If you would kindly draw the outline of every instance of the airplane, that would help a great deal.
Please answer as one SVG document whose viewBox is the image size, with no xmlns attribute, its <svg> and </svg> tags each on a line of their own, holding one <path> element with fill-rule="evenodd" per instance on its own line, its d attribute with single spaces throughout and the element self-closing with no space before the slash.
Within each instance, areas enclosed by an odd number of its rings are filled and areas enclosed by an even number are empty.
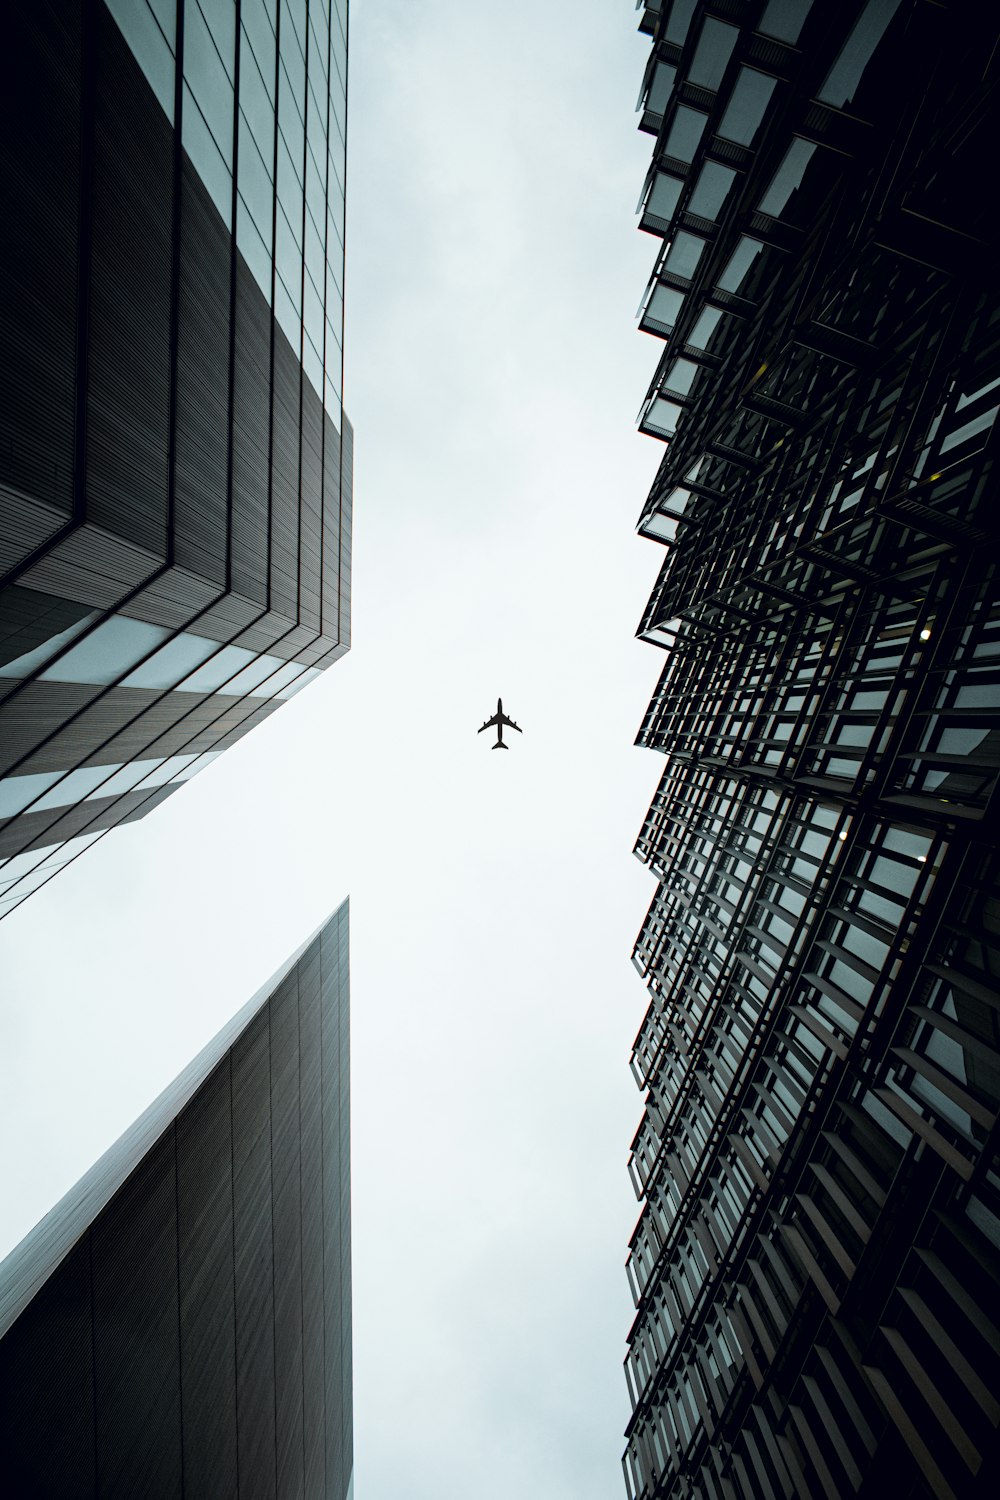
<svg viewBox="0 0 1000 1500">
<path fill-rule="evenodd" d="M 524 733 L 519 726 L 503 712 L 502 699 L 498 698 L 497 712 L 482 725 L 478 733 L 494 725 L 497 727 L 498 738 L 496 743 L 490 748 L 495 749 L 500 748 L 506 750 L 510 747 L 503 742 L 503 728 L 505 724 L 520 733 Z"/>
</svg>

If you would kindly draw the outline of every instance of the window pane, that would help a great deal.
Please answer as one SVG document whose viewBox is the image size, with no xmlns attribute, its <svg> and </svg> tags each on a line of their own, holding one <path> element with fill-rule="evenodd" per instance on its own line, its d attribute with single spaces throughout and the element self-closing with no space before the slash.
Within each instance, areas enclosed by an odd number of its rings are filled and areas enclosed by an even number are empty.
<svg viewBox="0 0 1000 1500">
<path fill-rule="evenodd" d="M 274 109 L 270 95 L 253 50 L 244 30 L 242 40 L 239 104 L 259 145 L 264 160 L 268 165 L 269 175 L 273 168 L 274 130 Z"/>
<path fill-rule="evenodd" d="M 270 245 L 272 229 L 274 193 L 268 165 L 260 154 L 254 137 L 248 129 L 241 109 L 241 133 L 238 166 L 238 184 L 241 196 L 249 209 L 261 238 L 266 246 Z"/>
<path fill-rule="evenodd" d="M 98 611 L 90 611 L 63 630 L 52 635 L 40 645 L 28 652 L 0 664 L 0 677 L 23 678 L 27 677 L 80 634 L 97 616 Z"/>
<path fill-rule="evenodd" d="M 797 41 L 803 25 L 811 7 L 812 0 L 770 0 L 757 29 L 763 34 L 793 44 Z"/>
<path fill-rule="evenodd" d="M 690 279 L 694 274 L 704 249 L 705 241 L 685 231 L 679 231 L 674 237 L 664 264 L 665 269 L 676 275 Z"/>
<path fill-rule="evenodd" d="M 739 293 L 762 247 L 761 243 L 744 235 L 733 253 L 718 283 L 719 289 L 732 293 Z"/>
<path fill-rule="evenodd" d="M 233 122 L 234 104 L 233 87 L 196 0 L 188 0 L 185 10 L 184 67 L 185 81 L 198 103 L 227 166 L 231 166 L 233 153 Z"/>
<path fill-rule="evenodd" d="M 13 776 L 0 780 L 0 817 L 4 818 L 13 817 L 22 811 L 40 795 L 56 782 L 63 773 L 59 771 Z M 0 864 L 0 876 L 6 877 L 7 873 L 6 865 Z"/>
<path fill-rule="evenodd" d="M 665 36 L 667 40 L 681 45 L 686 37 L 695 5 L 695 0 L 673 0 L 665 29 Z"/>
<path fill-rule="evenodd" d="M 711 89 L 717 89 L 722 79 L 738 35 L 738 29 L 710 17 L 703 22 L 702 31 L 688 75 L 688 80 L 696 85 Z"/>
<path fill-rule="evenodd" d="M 782 214 L 792 194 L 801 184 L 807 167 L 816 149 L 815 144 L 796 137 L 786 153 L 759 206 L 761 212 L 777 217 Z"/>
<path fill-rule="evenodd" d="M 900 0 L 869 0 L 865 8 L 848 37 L 818 96 L 821 101 L 840 108 L 851 100 L 860 84 L 864 72 L 898 7 Z"/>
<path fill-rule="evenodd" d="M 662 220 L 668 220 L 675 210 L 680 197 L 682 184 L 680 179 L 658 172 L 645 205 L 645 211 Z"/>
<path fill-rule="evenodd" d="M 676 289 L 657 285 L 645 311 L 645 317 L 653 319 L 659 323 L 671 327 L 676 323 L 679 312 L 684 300 L 684 295 Z"/>
<path fill-rule="evenodd" d="M 185 631 L 166 644 L 133 672 L 123 681 L 122 686 L 150 689 L 168 689 L 173 687 L 218 649 L 220 643 Z"/>
<path fill-rule="evenodd" d="M 232 178 L 228 163 L 224 159 L 190 89 L 185 84 L 183 108 L 182 141 L 194 167 L 207 189 L 226 224 L 230 225 L 232 210 Z"/>
<path fill-rule="evenodd" d="M 777 80 L 750 68 L 742 68 L 718 129 L 718 136 L 750 147 L 763 119 Z"/>
<path fill-rule="evenodd" d="M 678 395 L 688 395 L 700 367 L 693 362 L 685 359 L 678 359 L 671 365 L 663 382 L 663 388 Z"/>
<path fill-rule="evenodd" d="M 108 7 L 159 102 L 170 120 L 174 119 L 175 60 L 172 49 L 173 35 L 165 36 L 152 11 L 144 0 L 108 0 Z"/>
<path fill-rule="evenodd" d="M 657 61 L 646 98 L 644 107 L 648 111 L 662 115 L 670 98 L 676 76 L 676 69 L 671 65 Z"/>
<path fill-rule="evenodd" d="M 691 347 L 701 350 L 707 349 L 709 343 L 724 314 L 720 309 L 707 307 L 703 311 L 696 322 L 686 341 Z M 697 475 L 688 475 L 687 477 L 693 480 Z"/>
<path fill-rule="evenodd" d="M 255 653 L 244 648 L 233 646 L 226 646 L 207 662 L 201 666 L 180 684 L 180 689 L 187 692 L 206 693 L 215 691 L 236 673 L 245 667 L 255 659 Z"/>
<path fill-rule="evenodd" d="M 706 162 L 703 166 L 687 209 L 695 215 L 712 221 L 718 216 L 736 176 L 736 172 L 731 169 L 712 162 Z"/>
<path fill-rule="evenodd" d="M 668 133 L 665 148 L 666 154 L 685 162 L 692 161 L 703 133 L 708 116 L 702 113 L 682 106 L 678 108 Z"/>
<path fill-rule="evenodd" d="M 42 680 L 104 684 L 111 683 L 166 639 L 169 634 L 167 629 L 118 615 L 107 620 L 64 656 L 41 674 Z"/>
<path fill-rule="evenodd" d="M 274 696 L 283 700 L 291 698 L 305 686 L 321 674 L 322 668 L 307 668 L 289 684 L 276 692 Z"/>
</svg>

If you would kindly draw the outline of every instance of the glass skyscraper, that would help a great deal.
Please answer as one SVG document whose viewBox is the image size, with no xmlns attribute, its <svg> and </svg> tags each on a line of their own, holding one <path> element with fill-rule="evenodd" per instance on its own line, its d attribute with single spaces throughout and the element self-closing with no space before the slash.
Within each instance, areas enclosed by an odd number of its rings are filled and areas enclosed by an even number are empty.
<svg viewBox="0 0 1000 1500">
<path fill-rule="evenodd" d="M 664 551 L 639 634 L 665 654 L 638 742 L 664 755 L 663 775 L 635 848 L 658 882 L 633 958 L 651 996 L 631 1062 L 646 1103 L 629 1162 L 640 1209 L 627 1266 L 636 1309 L 625 1367 L 633 1406 L 623 1466 L 630 1500 L 783 1500 L 986 1497 L 1000 1489 L 1000 1137 L 1000 871 L 996 823 L 1000 738 L 1000 592 L 997 585 L 996 421 L 1000 404 L 1000 325 L 994 207 L 981 175 L 995 148 L 997 16 L 991 7 L 948 8 L 913 0 L 677 0 L 640 7 L 651 50 L 640 96 L 640 125 L 656 142 L 640 201 L 640 227 L 657 241 L 639 325 L 659 342 L 659 358 L 638 422 L 665 450 L 638 529 Z"/>
<path fill-rule="evenodd" d="M 110 826 L 142 816 L 346 651 L 350 642 L 351 432 L 342 409 L 342 378 L 347 2 L 311 0 L 41 0 L 9 9 L 4 19 L 8 106 L 0 150 L 5 229 L 0 245 L 0 746 L 0 917 Z"/>
<path fill-rule="evenodd" d="M 42 1500 L 155 1497 L 350 1499 L 353 1470 L 348 909 L 346 901 L 0 1266 L 0 1487 L 5 1495 Z"/>
</svg>

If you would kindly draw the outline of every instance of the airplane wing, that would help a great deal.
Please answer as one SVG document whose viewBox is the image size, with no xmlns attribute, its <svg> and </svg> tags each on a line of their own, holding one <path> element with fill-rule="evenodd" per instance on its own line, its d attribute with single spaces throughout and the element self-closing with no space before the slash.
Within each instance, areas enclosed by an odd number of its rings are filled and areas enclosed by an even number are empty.
<svg viewBox="0 0 1000 1500">
<path fill-rule="evenodd" d="M 524 733 L 517 724 L 505 714 L 502 717 L 502 722 L 509 727 L 516 730 L 520 733 Z"/>
<path fill-rule="evenodd" d="M 489 728 L 498 724 L 499 720 L 497 715 L 495 714 L 484 723 L 476 733 L 480 733 Z"/>
</svg>

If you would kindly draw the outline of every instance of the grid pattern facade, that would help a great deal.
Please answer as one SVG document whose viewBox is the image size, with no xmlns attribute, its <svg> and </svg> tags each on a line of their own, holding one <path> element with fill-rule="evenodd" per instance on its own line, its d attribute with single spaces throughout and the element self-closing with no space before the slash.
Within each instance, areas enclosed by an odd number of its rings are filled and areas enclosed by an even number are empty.
<svg viewBox="0 0 1000 1500">
<path fill-rule="evenodd" d="M 346 903 L 0 1267 L 0 1414 L 4 1494 L 69 1500 L 97 1497 L 302 1497 L 346 1500 L 351 1486 L 352 1450 L 348 909 Z"/>
<path fill-rule="evenodd" d="M 639 324 L 665 346 L 638 420 L 666 449 L 638 527 L 665 555 L 638 633 L 666 655 L 637 743 L 664 753 L 665 769 L 635 849 L 659 883 L 632 957 L 651 994 L 631 1062 L 646 1103 L 629 1162 L 640 1211 L 626 1266 L 636 1306 L 625 1369 L 633 1408 L 623 1465 L 629 1497 L 725 1500 L 992 1496 L 1000 1485 L 1000 1177 L 996 1120 L 1000 1106 L 1000 864 L 995 840 L 1000 758 L 1000 611 L 996 575 L 996 418 L 1000 401 L 1000 320 L 992 205 L 974 185 L 995 126 L 996 16 L 917 0 L 676 3 L 644 6 L 640 24 L 653 42 L 638 109 L 656 148 L 639 205 L 640 227 L 660 241 Z"/>
<path fill-rule="evenodd" d="M 345 652 L 349 645 L 353 434 L 341 411 L 347 0 L 41 0 L 5 16 L 6 110 L 0 164 L 6 215 L 0 255 L 5 290 L 0 313 L 0 917 L 109 826 L 142 816 Z"/>
</svg>

